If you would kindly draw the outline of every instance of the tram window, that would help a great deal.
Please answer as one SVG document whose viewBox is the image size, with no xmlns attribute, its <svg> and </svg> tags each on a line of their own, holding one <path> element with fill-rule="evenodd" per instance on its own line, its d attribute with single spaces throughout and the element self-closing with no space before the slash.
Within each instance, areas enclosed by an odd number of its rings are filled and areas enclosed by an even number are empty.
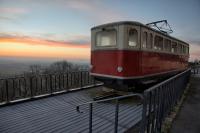
<svg viewBox="0 0 200 133">
<path fill-rule="evenodd" d="M 186 49 L 186 53 L 188 56 L 189 52 L 189 47 L 187 45 L 185 49 Z"/>
<path fill-rule="evenodd" d="M 177 53 L 177 43 L 176 42 L 172 42 L 171 52 L 173 53 Z"/>
<path fill-rule="evenodd" d="M 167 39 L 164 39 L 164 49 L 166 52 L 170 52 L 171 50 L 171 41 Z"/>
<path fill-rule="evenodd" d="M 131 29 L 129 30 L 129 34 L 128 45 L 131 46 L 136 47 L 138 42 L 138 33 L 136 29 Z"/>
<path fill-rule="evenodd" d="M 186 46 L 183 45 L 183 54 L 187 54 L 186 51 Z"/>
<path fill-rule="evenodd" d="M 149 35 L 149 40 L 147 44 L 147 48 L 150 49 L 152 48 L 153 40 L 153 36 L 151 32 Z"/>
<path fill-rule="evenodd" d="M 181 43 L 181 53 L 184 54 L 184 47 Z"/>
<path fill-rule="evenodd" d="M 159 50 L 163 50 L 163 38 L 159 36 L 156 35 L 154 41 L 154 49 Z"/>
<path fill-rule="evenodd" d="M 143 41 L 142 46 L 143 48 L 147 48 L 147 32 L 143 32 Z"/>
<path fill-rule="evenodd" d="M 117 33 L 116 30 L 112 29 L 114 30 L 107 30 L 101 31 L 96 34 L 96 45 L 99 46 L 115 46 L 116 44 Z"/>
<path fill-rule="evenodd" d="M 182 46 L 179 42 L 178 44 L 178 53 L 181 54 L 182 52 Z"/>
</svg>

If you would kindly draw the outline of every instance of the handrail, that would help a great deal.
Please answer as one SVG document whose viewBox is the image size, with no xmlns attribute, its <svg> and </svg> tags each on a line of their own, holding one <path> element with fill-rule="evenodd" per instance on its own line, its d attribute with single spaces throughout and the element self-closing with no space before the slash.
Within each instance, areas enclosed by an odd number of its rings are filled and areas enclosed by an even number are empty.
<svg viewBox="0 0 200 133">
<path fill-rule="evenodd" d="M 125 98 L 137 96 L 141 98 L 143 101 L 143 95 L 139 93 L 136 93 L 132 94 L 121 96 L 110 98 L 105 99 L 101 100 L 87 102 L 80 104 L 76 106 L 76 110 L 81 113 L 83 112 L 80 112 L 80 106 L 92 104 L 97 103 L 105 102 L 115 100 L 120 100 Z"/>
<path fill-rule="evenodd" d="M 187 83 L 188 83 L 191 70 L 191 68 L 188 68 L 188 69 L 162 82 L 155 85 L 144 91 L 143 109 L 142 116 L 140 131 L 141 133 L 160 132 L 161 132 L 162 125 L 163 121 L 169 113 L 177 103 L 181 96 L 184 92 Z"/>
<path fill-rule="evenodd" d="M 194 74 L 200 74 L 200 65 L 195 65 L 197 66 L 192 66 L 191 69 L 192 70 L 191 73 Z"/>
<path fill-rule="evenodd" d="M 119 106 L 119 100 L 130 97 L 138 96 L 139 97 L 142 99 L 142 103 L 144 99 L 143 94 L 137 93 L 133 93 L 135 94 L 124 95 L 126 96 L 120 96 L 112 98 L 109 98 L 101 100 L 96 101 L 92 101 L 77 105 L 76 108 L 77 112 L 82 113 L 84 113 L 80 111 L 80 106 L 87 105 L 89 105 L 89 133 L 92 133 L 92 118 L 93 116 L 92 117 L 93 111 L 93 104 L 103 102 L 115 100 L 116 101 L 115 108 L 115 117 L 114 128 L 114 132 L 117 133 L 118 131 L 118 122 Z"/>
<path fill-rule="evenodd" d="M 38 77 L 45 76 L 55 75 L 59 75 L 63 74 L 61 75 L 72 73 L 79 73 L 80 72 L 85 73 L 83 72 L 87 73 L 88 72 L 89 74 L 89 71 L 85 70 L 80 70 L 78 71 L 69 71 L 61 73 L 57 73 L 59 72 L 55 73 L 41 74 L 36 74 L 28 75 L 28 76 L 25 74 L 19 75 L 15 75 L 11 77 L 12 76 L 6 77 L 1 77 L 0 80 L 14 79 L 19 78 L 29 77 L 33 77 L 40 76 Z"/>
<path fill-rule="evenodd" d="M 153 90 L 154 88 L 158 88 L 159 86 L 163 85 L 172 80 L 180 76 L 185 73 L 186 73 L 192 69 L 190 68 L 188 68 L 188 69 L 170 78 L 166 80 L 164 80 L 164 81 L 153 86 L 146 90 L 145 91 L 145 92 L 149 92 Z"/>
<path fill-rule="evenodd" d="M 117 133 L 118 131 L 118 124 L 119 104 L 119 100 L 130 97 L 132 97 L 136 96 L 141 98 L 142 99 L 141 103 L 143 104 L 142 118 L 141 123 L 141 133 L 145 132 L 146 128 L 146 124 L 150 123 L 148 126 L 147 132 L 149 132 L 149 126 L 151 123 L 151 119 L 155 119 L 159 122 L 160 122 L 163 117 L 164 119 L 164 116 L 157 116 L 160 115 L 165 115 L 166 113 L 178 99 L 180 94 L 182 94 L 182 89 L 176 88 L 175 90 L 175 82 L 176 80 L 177 84 L 181 84 L 179 79 L 183 79 L 181 80 L 186 82 L 186 78 L 183 78 L 188 75 L 191 70 L 191 68 L 189 68 L 184 71 L 168 79 L 167 79 L 162 82 L 155 85 L 144 91 L 144 93 L 135 93 L 127 95 L 110 98 L 105 99 L 96 101 L 91 101 L 77 105 L 76 108 L 77 112 L 82 113 L 84 113 L 80 111 L 80 106 L 87 105 L 89 106 L 89 112 L 88 110 L 89 116 L 89 133 L 92 133 L 92 125 L 93 119 L 92 121 L 93 115 L 93 104 L 110 101 L 115 100 L 115 111 L 114 128 L 114 132 Z M 153 110 L 155 112 L 150 112 Z M 182 84 L 184 85 L 185 82 Z M 156 119 L 160 118 L 159 120 Z M 171 103 L 171 105 L 168 104 Z M 149 116 L 146 115 L 149 114 Z M 145 118 L 148 117 L 147 119 Z M 154 122 L 153 125 L 155 124 Z"/>
</svg>

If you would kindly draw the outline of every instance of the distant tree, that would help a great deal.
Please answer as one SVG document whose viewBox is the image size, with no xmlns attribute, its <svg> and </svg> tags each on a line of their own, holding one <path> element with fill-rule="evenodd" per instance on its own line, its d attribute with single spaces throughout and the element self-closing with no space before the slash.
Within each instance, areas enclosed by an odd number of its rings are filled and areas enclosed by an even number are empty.
<svg viewBox="0 0 200 133">
<path fill-rule="evenodd" d="M 41 65 L 35 64 L 34 65 L 30 65 L 30 72 L 33 74 L 37 74 L 41 73 L 42 69 Z"/>
<path fill-rule="evenodd" d="M 30 68 L 30 72 L 25 74 L 27 75 L 28 73 L 28 75 L 31 74 L 39 74 L 43 73 L 45 74 L 58 73 L 62 73 L 72 71 L 88 70 L 89 70 L 89 66 L 88 65 L 80 64 L 82 65 L 78 64 L 74 64 L 70 62 L 63 60 L 62 61 L 58 61 L 53 63 L 50 65 L 46 67 L 41 67 L 41 65 L 35 64 L 36 65 L 31 65 Z"/>
<path fill-rule="evenodd" d="M 199 64 L 199 60 L 197 59 L 194 60 L 194 65 L 198 65 Z"/>
<path fill-rule="evenodd" d="M 48 71 L 56 73 L 61 73 L 71 71 L 74 69 L 74 65 L 71 63 L 67 61 L 59 61 L 57 62 L 56 62 L 50 65 L 50 67 L 46 70 Z"/>
</svg>

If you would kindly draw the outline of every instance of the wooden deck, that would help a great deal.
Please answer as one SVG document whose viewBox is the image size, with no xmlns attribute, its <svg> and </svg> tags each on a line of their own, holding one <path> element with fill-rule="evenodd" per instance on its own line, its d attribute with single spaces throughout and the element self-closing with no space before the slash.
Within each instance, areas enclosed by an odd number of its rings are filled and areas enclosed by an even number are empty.
<svg viewBox="0 0 200 133">
<path fill-rule="evenodd" d="M 65 94 L 60 95 L 32 101 L 25 102 L 18 104 L 2 107 L 0 107 L 0 133 L 55 133 L 53 132 L 60 133 L 88 133 L 88 125 L 89 119 L 88 108 L 87 106 L 83 106 L 79 109 L 84 113 L 80 113 L 75 110 L 77 105 L 85 102 L 92 101 L 92 94 L 100 89 L 100 87 L 96 87 L 98 88 L 78 91 L 72 92 Z M 115 106 L 111 101 L 107 103 L 99 103 L 94 105 L 93 122 L 93 132 L 98 133 L 98 132 L 105 133 L 109 133 L 114 131 L 114 122 Z M 119 132 L 125 132 L 136 124 L 141 120 L 142 107 L 141 105 L 137 106 L 135 103 L 129 102 L 124 102 L 120 104 L 119 117 Z"/>
</svg>

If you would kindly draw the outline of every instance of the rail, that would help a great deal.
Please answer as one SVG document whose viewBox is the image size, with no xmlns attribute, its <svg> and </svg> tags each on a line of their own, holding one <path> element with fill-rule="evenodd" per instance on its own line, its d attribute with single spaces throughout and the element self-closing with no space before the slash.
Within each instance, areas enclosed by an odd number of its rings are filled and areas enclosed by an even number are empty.
<svg viewBox="0 0 200 133">
<path fill-rule="evenodd" d="M 71 72 L 55 74 L 37 75 L 30 75 L 11 78 L 6 78 L 0 79 L 0 105 L 9 104 L 7 103 L 17 102 L 21 100 L 31 99 L 55 94 L 69 91 L 83 88 L 95 85 L 100 82 L 94 80 L 94 78 L 90 76 L 89 72 L 87 71 L 78 71 L 74 72 Z"/>
<path fill-rule="evenodd" d="M 194 65 L 196 66 L 192 66 L 191 71 L 192 74 L 200 74 L 200 65 Z"/>
<path fill-rule="evenodd" d="M 140 133 L 160 133 L 163 121 L 180 99 L 189 80 L 190 74 L 191 69 L 189 69 L 172 77 L 162 82 L 155 85 L 155 86 L 151 87 L 140 94 L 133 94 L 122 96 L 107 99 L 103 100 L 88 102 L 77 106 L 76 109 L 78 112 L 82 113 L 80 110 L 80 106 L 87 105 L 89 106 L 89 120 L 88 124 L 89 132 L 92 133 L 92 122 L 93 116 L 92 118 L 93 112 L 93 104 L 109 101 L 115 100 L 116 101 L 115 105 L 114 132 L 117 133 L 118 131 L 118 122 L 119 104 L 119 100 L 122 99 L 130 97 L 136 97 L 134 96 L 140 97 L 142 104 L 142 115 L 140 123 Z"/>
<path fill-rule="evenodd" d="M 76 107 L 76 110 L 81 113 L 84 113 L 80 111 L 80 106 L 87 105 L 89 105 L 89 133 L 92 133 L 92 120 L 93 116 L 92 118 L 93 112 L 93 104 L 105 102 L 111 101 L 115 100 L 115 115 L 114 128 L 114 132 L 117 133 L 118 131 L 118 120 L 119 108 L 119 104 L 120 100 L 131 97 L 139 97 L 143 102 L 143 95 L 142 95 L 138 93 L 136 94 L 131 94 L 124 96 L 120 96 L 112 98 L 110 98 L 102 100 L 88 102 L 81 104 Z"/>
<path fill-rule="evenodd" d="M 143 95 L 144 97 L 143 105 L 143 109 L 141 125 L 141 133 L 159 133 L 161 132 L 161 128 L 164 120 L 167 116 L 169 114 L 180 99 L 184 91 L 189 80 L 190 74 L 191 69 L 189 69 L 168 79 L 144 91 Z"/>
</svg>

